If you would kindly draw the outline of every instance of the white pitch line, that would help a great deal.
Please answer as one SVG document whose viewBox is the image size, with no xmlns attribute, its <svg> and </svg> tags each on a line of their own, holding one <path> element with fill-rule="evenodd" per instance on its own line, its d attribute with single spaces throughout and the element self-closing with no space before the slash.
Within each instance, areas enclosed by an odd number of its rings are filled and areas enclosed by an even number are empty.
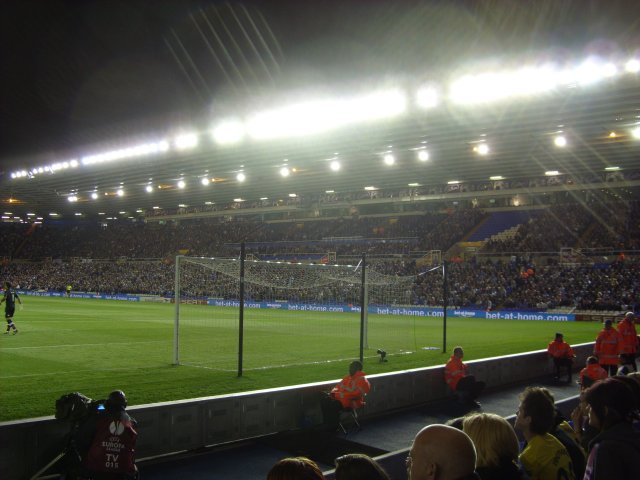
<svg viewBox="0 0 640 480">
<path fill-rule="evenodd" d="M 164 341 L 159 340 L 157 341 L 125 342 L 105 343 L 79 344 L 51 345 L 32 346 L 12 347 L 1 347 L 0 351 L 13 350 L 42 349 L 47 348 L 57 348 L 80 347 L 107 346 L 120 345 L 152 344 L 157 343 L 167 343 Z"/>
</svg>

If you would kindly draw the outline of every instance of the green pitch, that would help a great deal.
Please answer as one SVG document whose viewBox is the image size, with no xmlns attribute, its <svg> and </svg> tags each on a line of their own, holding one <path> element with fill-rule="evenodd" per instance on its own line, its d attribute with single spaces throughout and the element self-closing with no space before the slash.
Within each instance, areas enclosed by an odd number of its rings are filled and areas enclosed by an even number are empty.
<svg viewBox="0 0 640 480">
<path fill-rule="evenodd" d="M 181 360 L 185 365 L 173 366 L 173 305 L 114 301 L 32 297 L 24 296 L 25 310 L 18 310 L 14 319 L 19 330 L 17 335 L 0 335 L 0 421 L 54 414 L 55 399 L 66 393 L 78 391 L 92 398 L 103 398 L 113 389 L 124 389 L 132 405 L 222 394 L 340 378 L 346 373 L 348 361 L 357 358 L 359 345 L 359 316 L 354 314 L 245 310 L 244 375 L 237 378 L 238 337 L 236 309 L 183 305 L 184 328 L 181 332 Z M 465 348 L 466 360 L 496 356 L 545 348 L 557 330 L 561 330 L 570 343 L 592 342 L 601 327 L 597 323 L 487 320 L 449 318 L 447 333 L 448 352 L 458 343 Z M 442 353 L 442 319 L 371 315 L 369 319 L 369 348 L 365 352 L 365 371 L 369 374 L 442 364 L 448 359 L 450 353 Z M 387 363 L 380 363 L 376 348 L 384 348 L 389 354 Z"/>
</svg>

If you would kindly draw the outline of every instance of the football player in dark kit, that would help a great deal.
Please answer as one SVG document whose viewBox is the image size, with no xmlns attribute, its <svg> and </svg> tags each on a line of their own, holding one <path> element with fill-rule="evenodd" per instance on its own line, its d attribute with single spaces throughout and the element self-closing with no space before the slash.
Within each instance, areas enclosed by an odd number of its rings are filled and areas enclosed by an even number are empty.
<svg viewBox="0 0 640 480">
<path fill-rule="evenodd" d="M 0 304 L 6 301 L 5 310 L 5 318 L 7 322 L 7 327 L 4 333 L 7 334 L 13 329 L 13 334 L 17 334 L 18 330 L 13 322 L 13 318 L 15 311 L 15 301 L 17 300 L 20 305 L 22 305 L 22 302 L 17 293 L 11 288 L 11 284 L 7 281 L 4 285 L 4 297 L 0 300 Z"/>
</svg>

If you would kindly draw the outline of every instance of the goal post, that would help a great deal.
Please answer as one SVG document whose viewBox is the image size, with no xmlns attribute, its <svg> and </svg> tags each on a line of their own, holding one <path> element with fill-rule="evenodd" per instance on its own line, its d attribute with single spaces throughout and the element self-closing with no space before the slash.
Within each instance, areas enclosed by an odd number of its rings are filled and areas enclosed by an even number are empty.
<svg viewBox="0 0 640 480">
<path fill-rule="evenodd" d="M 377 358 L 377 350 L 385 350 L 389 355 L 410 353 L 426 344 L 421 320 L 410 313 L 415 275 L 396 275 L 382 264 L 368 264 L 364 255 L 358 265 L 310 264 L 255 260 L 244 260 L 242 254 L 240 258 L 209 258 L 176 256 L 175 292 L 174 363 L 235 372 L 241 375 L 243 371 L 287 366 L 349 361 L 358 358 Z"/>
</svg>

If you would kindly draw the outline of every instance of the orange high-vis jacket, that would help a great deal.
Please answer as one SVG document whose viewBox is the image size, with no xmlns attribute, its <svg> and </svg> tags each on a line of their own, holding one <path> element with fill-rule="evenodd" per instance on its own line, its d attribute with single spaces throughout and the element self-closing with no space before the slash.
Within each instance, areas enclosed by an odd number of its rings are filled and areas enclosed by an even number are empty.
<svg viewBox="0 0 640 480">
<path fill-rule="evenodd" d="M 598 334 L 595 345 L 594 354 L 598 357 L 600 365 L 617 365 L 619 362 L 618 356 L 620 352 L 621 343 L 620 334 L 612 327 L 609 331 L 605 328 Z"/>
<path fill-rule="evenodd" d="M 620 353 L 627 354 L 637 353 L 638 349 L 638 341 L 637 332 L 633 321 L 630 321 L 625 318 L 617 325 L 617 330 L 621 338 Z"/>
<path fill-rule="evenodd" d="M 595 381 L 607 378 L 609 374 L 598 364 L 590 364 L 583 368 L 580 372 L 580 384 L 584 386 L 584 379 L 585 377 L 589 378 L 595 382 Z"/>
<path fill-rule="evenodd" d="M 366 378 L 364 372 L 358 371 L 353 376 L 349 375 L 345 376 L 331 391 L 332 397 L 340 402 L 344 408 L 361 408 L 364 404 L 364 396 L 369 392 L 371 387 L 369 382 Z"/>
<path fill-rule="evenodd" d="M 554 340 L 548 344 L 547 351 L 550 356 L 554 358 L 571 358 L 576 357 L 570 345 L 563 340 L 561 342 Z"/>
<path fill-rule="evenodd" d="M 455 391 L 458 383 L 462 378 L 466 376 L 467 367 L 462 361 L 462 360 L 452 355 L 449 360 L 445 366 L 445 381 L 453 391 Z"/>
</svg>

